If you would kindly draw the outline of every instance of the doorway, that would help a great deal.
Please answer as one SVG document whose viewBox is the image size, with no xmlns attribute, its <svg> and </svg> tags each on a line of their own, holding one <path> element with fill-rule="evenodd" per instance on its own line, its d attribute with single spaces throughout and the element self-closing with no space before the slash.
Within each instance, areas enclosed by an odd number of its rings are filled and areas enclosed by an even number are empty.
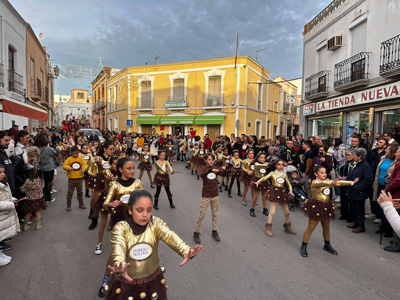
<svg viewBox="0 0 400 300">
<path fill-rule="evenodd" d="M 173 134 L 181 134 L 182 137 L 183 135 L 183 126 L 181 125 L 173 125 L 173 126 L 172 130 Z"/>
<path fill-rule="evenodd" d="M 147 134 L 152 135 L 152 129 L 153 125 L 142 125 L 141 128 L 141 133 L 143 134 Z"/>
<path fill-rule="evenodd" d="M 220 125 L 208 125 L 207 128 L 208 132 L 207 133 L 209 134 L 209 138 L 213 141 L 216 141 L 216 137 L 220 135 Z"/>
</svg>

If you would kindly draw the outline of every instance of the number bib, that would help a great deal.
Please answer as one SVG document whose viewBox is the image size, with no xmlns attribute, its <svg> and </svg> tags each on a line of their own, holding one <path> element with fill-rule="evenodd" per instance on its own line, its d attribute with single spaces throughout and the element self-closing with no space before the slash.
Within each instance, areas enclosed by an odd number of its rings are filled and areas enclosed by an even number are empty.
<svg viewBox="0 0 400 300">
<path fill-rule="evenodd" d="M 82 157 L 86 160 L 89 160 L 89 156 L 86 155 Z"/>
<path fill-rule="evenodd" d="M 284 179 L 280 177 L 277 179 L 277 183 L 282 184 L 284 183 Z"/>
<path fill-rule="evenodd" d="M 254 165 L 251 165 L 250 169 L 254 171 Z"/>
<path fill-rule="evenodd" d="M 207 176 L 208 179 L 212 180 L 216 178 L 216 174 L 214 173 L 209 173 Z"/>
<path fill-rule="evenodd" d="M 149 159 L 149 157 L 150 156 L 146 155 L 145 154 L 144 159 L 148 160 L 146 159 Z"/>
<path fill-rule="evenodd" d="M 162 166 L 161 168 L 163 172 L 166 172 L 167 169 L 166 166 Z"/>
<path fill-rule="evenodd" d="M 202 155 L 205 153 L 202 151 L 198 152 Z"/>
<path fill-rule="evenodd" d="M 137 261 L 141 261 L 145 260 L 151 256 L 153 251 L 153 247 L 150 245 L 144 242 L 140 243 L 133 245 L 129 251 L 129 255 L 132 259 Z"/>
<path fill-rule="evenodd" d="M 329 188 L 325 188 L 323 191 L 323 194 L 327 196 L 328 195 L 330 194 L 330 189 Z"/>
<path fill-rule="evenodd" d="M 266 172 L 266 170 L 264 169 L 260 169 L 260 173 L 263 174 L 267 173 Z"/>
<path fill-rule="evenodd" d="M 110 167 L 109 163 L 105 163 L 104 165 L 103 163 L 103 168 L 106 169 L 110 169 Z"/>
<path fill-rule="evenodd" d="M 80 168 L 80 164 L 78 163 L 74 163 L 73 165 L 72 163 L 72 168 L 76 170 L 79 170 Z"/>
<path fill-rule="evenodd" d="M 128 194 L 124 195 L 123 195 L 120 200 L 123 202 L 121 203 L 127 204 L 129 201 L 130 195 Z"/>
</svg>

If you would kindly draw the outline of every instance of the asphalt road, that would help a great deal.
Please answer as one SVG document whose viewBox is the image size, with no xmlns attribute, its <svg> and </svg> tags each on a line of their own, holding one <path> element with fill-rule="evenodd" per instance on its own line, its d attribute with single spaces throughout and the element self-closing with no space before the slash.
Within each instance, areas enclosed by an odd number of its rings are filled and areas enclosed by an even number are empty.
<svg viewBox="0 0 400 300">
<path fill-rule="evenodd" d="M 161 265 L 167 269 L 165 275 L 169 299 L 270 299 L 400 299 L 398 290 L 400 254 L 384 252 L 382 247 L 389 244 L 389 239 L 384 239 L 383 245 L 379 245 L 379 235 L 375 234 L 376 226 L 371 221 L 367 221 L 367 233 L 353 234 L 344 221 L 336 221 L 331 224 L 331 243 L 340 255 L 334 256 L 322 250 L 323 245 L 322 230 L 320 226 L 315 230 L 308 247 L 309 258 L 303 258 L 299 254 L 302 236 L 308 222 L 298 209 L 291 213 L 292 228 L 297 231 L 298 235 L 285 234 L 283 230 L 283 213 L 279 207 L 273 221 L 273 238 L 266 237 L 263 227 L 267 219 L 261 212 L 261 204 L 256 207 L 256 219 L 249 216 L 249 206 L 243 207 L 234 185 L 233 198 L 229 199 L 224 191 L 220 196 L 218 231 L 222 241 L 218 243 L 211 238 L 211 214 L 209 208 L 202 225 L 201 234 L 203 249 L 200 255 L 183 267 L 178 266 L 182 259 L 164 244 L 160 244 Z M 59 174 L 56 181 L 56 201 L 43 212 L 42 229 L 36 232 L 32 225 L 29 231 L 19 233 L 12 243 L 14 249 L 5 253 L 13 257 L 11 264 L 0 268 L 0 299 L 96 299 L 110 249 L 109 232 L 105 234 L 103 252 L 100 256 L 93 253 L 97 240 L 97 230 L 89 231 L 88 209 L 82 210 L 78 208 L 78 201 L 74 198 L 71 212 L 66 212 L 67 177 L 58 167 Z M 176 172 L 172 177 L 172 191 L 177 209 L 170 209 L 164 190 L 160 197 L 160 210 L 153 213 L 165 221 L 185 241 L 191 246 L 195 245 L 192 238 L 201 198 L 201 183 L 185 169 L 183 163 L 177 162 L 172 165 Z M 144 177 L 142 182 L 149 188 L 148 178 Z M 85 204 L 89 207 L 89 199 L 85 198 Z"/>
</svg>

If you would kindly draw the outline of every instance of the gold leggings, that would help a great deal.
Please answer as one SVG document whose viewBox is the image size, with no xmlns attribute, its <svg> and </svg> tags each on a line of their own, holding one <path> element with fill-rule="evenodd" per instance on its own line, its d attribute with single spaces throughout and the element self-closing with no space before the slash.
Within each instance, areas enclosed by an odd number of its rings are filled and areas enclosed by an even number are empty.
<svg viewBox="0 0 400 300">
<path fill-rule="evenodd" d="M 268 219 L 268 223 L 272 223 L 272 220 L 275 214 L 277 203 L 278 202 L 271 202 L 270 200 L 270 207 Z M 286 204 L 279 203 L 284 213 L 285 217 L 285 223 L 289 223 L 290 221 L 290 215 L 288 207 L 288 205 Z"/>
<path fill-rule="evenodd" d="M 303 237 L 303 242 L 308 243 L 311 236 L 314 230 L 317 226 L 320 221 L 309 219 L 309 223 L 308 227 L 305 231 Z M 323 229 L 323 236 L 325 241 L 330 241 L 330 221 L 329 219 L 327 220 L 321 220 L 321 224 Z"/>
<path fill-rule="evenodd" d="M 108 216 L 108 211 L 106 210 L 101 212 L 101 221 L 98 232 L 98 243 L 102 243 L 102 241 L 104 234 L 105 228 L 107 224 Z"/>
<path fill-rule="evenodd" d="M 195 170 L 197 170 L 197 166 L 194 162 L 190 162 L 190 167 L 192 171 Z"/>
<path fill-rule="evenodd" d="M 151 185 L 153 182 L 151 175 L 151 171 L 149 169 L 147 172 Z M 140 170 L 140 174 L 138 179 L 141 180 L 142 176 L 143 176 L 144 170 Z"/>
</svg>

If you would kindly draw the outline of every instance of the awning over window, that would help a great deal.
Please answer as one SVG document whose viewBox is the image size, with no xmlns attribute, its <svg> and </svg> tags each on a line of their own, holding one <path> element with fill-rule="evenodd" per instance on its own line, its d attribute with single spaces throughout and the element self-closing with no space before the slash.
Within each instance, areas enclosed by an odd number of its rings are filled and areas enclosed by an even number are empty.
<svg viewBox="0 0 400 300">
<path fill-rule="evenodd" d="M 39 111 L 38 109 L 27 107 L 30 105 L 22 105 L 9 101 L 3 99 L 2 102 L 3 108 L 3 112 L 28 118 L 43 121 L 47 121 L 47 113 Z"/>
<path fill-rule="evenodd" d="M 211 115 L 207 116 L 197 116 L 195 120 L 195 124 L 204 125 L 211 124 L 209 125 L 216 124 L 223 124 L 224 118 L 226 116 L 222 115 Z"/>
<path fill-rule="evenodd" d="M 138 116 L 136 120 L 136 124 L 150 125 L 155 124 L 159 124 L 161 116 Z"/>
<path fill-rule="evenodd" d="M 165 125 L 184 124 L 182 125 L 189 124 L 194 124 L 195 116 L 165 116 L 161 118 L 160 123 L 160 124 Z"/>
</svg>

